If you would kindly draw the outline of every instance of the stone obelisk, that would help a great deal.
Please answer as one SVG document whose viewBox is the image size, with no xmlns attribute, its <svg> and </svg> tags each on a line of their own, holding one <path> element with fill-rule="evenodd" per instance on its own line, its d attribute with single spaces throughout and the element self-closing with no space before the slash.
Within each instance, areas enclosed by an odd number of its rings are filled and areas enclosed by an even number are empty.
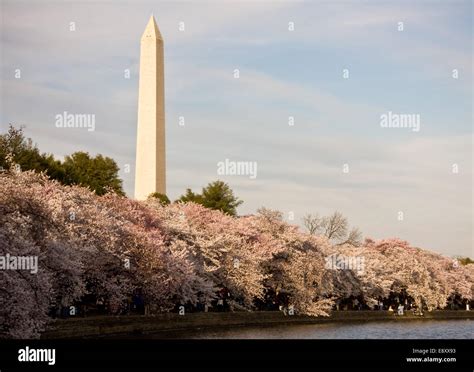
<svg viewBox="0 0 474 372">
<path fill-rule="evenodd" d="M 165 138 L 164 91 L 164 63 L 163 40 L 155 20 L 152 15 L 141 38 L 139 85 L 138 118 L 135 181 L 135 199 L 144 200 L 153 192 L 158 192 L 166 195 L 166 171 Z"/>
</svg>

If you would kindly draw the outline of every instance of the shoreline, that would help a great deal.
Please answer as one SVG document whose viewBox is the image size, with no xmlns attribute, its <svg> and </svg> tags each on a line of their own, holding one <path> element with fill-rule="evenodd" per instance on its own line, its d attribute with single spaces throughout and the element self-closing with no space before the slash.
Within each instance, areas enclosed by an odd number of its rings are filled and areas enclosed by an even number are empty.
<svg viewBox="0 0 474 372">
<path fill-rule="evenodd" d="M 52 322 L 46 331 L 41 335 L 41 339 L 92 338 L 102 338 L 170 332 L 174 332 L 247 326 L 252 327 L 259 326 L 311 324 L 378 321 L 399 322 L 418 320 L 457 320 L 474 319 L 474 311 L 456 310 L 442 310 L 427 312 L 422 316 L 416 316 L 411 313 L 405 313 L 402 317 L 387 311 L 368 311 L 333 311 L 329 317 L 315 317 L 296 315 L 285 315 L 279 311 L 239 312 L 224 312 L 190 313 L 183 315 L 179 315 L 175 313 L 169 313 L 152 315 L 98 316 L 80 318 L 58 319 Z"/>
</svg>

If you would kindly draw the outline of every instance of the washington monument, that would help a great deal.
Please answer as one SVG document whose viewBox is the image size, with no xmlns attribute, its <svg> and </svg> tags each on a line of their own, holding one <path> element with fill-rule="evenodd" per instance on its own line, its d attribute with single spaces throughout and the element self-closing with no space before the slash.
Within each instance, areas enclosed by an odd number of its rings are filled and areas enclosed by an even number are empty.
<svg viewBox="0 0 474 372">
<path fill-rule="evenodd" d="M 139 84 L 138 119 L 136 157 L 135 186 L 135 199 L 144 200 L 152 193 L 157 192 L 166 195 L 166 170 L 165 137 L 164 94 L 164 62 L 163 39 L 152 14 L 141 38 Z"/>
</svg>

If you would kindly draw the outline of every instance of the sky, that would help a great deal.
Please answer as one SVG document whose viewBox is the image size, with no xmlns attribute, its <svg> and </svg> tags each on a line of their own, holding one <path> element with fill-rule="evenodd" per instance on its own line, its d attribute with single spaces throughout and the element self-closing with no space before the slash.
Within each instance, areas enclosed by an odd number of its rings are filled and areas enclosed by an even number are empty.
<svg viewBox="0 0 474 372">
<path fill-rule="evenodd" d="M 112 157 L 118 164 L 126 193 L 133 197 L 136 141 L 140 37 L 153 12 L 164 40 L 167 183 L 168 196 L 175 200 L 188 188 L 198 191 L 212 180 L 225 180 L 243 202 L 238 214 L 254 214 L 261 206 L 280 210 L 288 222 L 301 225 L 305 213 L 327 215 L 337 210 L 347 216 L 351 225 L 359 227 L 365 236 L 377 239 L 399 237 L 417 246 L 451 256 L 473 256 L 473 130 L 472 33 L 473 7 L 471 1 L 238 1 L 150 1 L 96 1 L 66 2 L 1 0 L 1 49 L 0 132 L 5 132 L 9 124 L 25 126 L 25 134 L 36 142 L 41 151 L 51 153 L 60 159 L 78 150 Z M 56 115 L 64 113 L 95 115 L 95 130 L 56 127 Z M 218 174 L 218 163 L 224 160 L 257 163 L 257 176 Z M 381 126 L 381 116 L 390 113 L 419 119 L 419 130 Z M 178 120 L 184 116 L 184 127 Z"/>
</svg>

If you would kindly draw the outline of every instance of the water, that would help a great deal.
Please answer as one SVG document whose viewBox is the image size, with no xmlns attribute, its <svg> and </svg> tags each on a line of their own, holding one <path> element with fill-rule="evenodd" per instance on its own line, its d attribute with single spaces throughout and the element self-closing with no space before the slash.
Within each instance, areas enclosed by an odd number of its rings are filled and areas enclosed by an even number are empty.
<svg viewBox="0 0 474 372">
<path fill-rule="evenodd" d="M 155 334 L 150 338 L 171 338 L 204 339 L 224 338 L 229 339 L 470 339 L 474 338 L 474 320 L 469 320 L 411 320 L 413 321 L 395 322 L 385 321 L 377 322 L 331 323 L 303 325 L 278 325 L 259 327 L 241 327 L 173 332 Z"/>
</svg>

